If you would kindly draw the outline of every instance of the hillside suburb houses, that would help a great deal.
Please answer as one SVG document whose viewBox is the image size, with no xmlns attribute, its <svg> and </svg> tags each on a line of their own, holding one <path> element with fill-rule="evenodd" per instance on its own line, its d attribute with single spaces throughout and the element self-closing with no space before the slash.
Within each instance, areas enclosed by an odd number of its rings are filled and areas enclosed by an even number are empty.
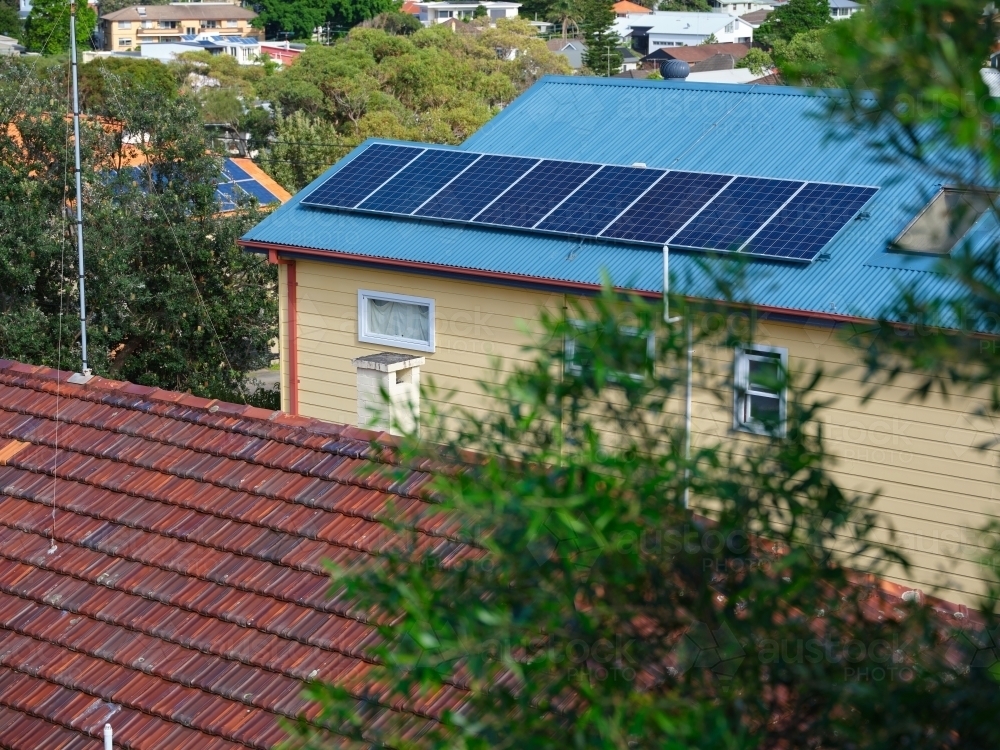
<svg viewBox="0 0 1000 750">
<path fill-rule="evenodd" d="M 642 169 L 668 169 L 753 180 L 812 181 L 866 190 L 863 205 L 807 263 L 757 256 L 747 262 L 739 298 L 754 305 L 757 348 L 748 352 L 717 350 L 698 354 L 715 362 L 717 379 L 694 389 L 694 439 L 755 439 L 752 409 L 783 410 L 785 393 L 753 393 L 744 380 L 750 362 L 786 362 L 793 373 L 823 368 L 834 376 L 825 380 L 823 394 L 835 400 L 825 419 L 841 482 L 849 489 L 881 490 L 878 507 L 915 565 L 910 572 L 896 571 L 896 581 L 913 586 L 941 585 L 945 599 L 965 601 L 980 589 L 984 577 L 973 540 L 997 491 L 990 455 L 974 449 L 993 429 L 973 416 L 977 399 L 911 401 L 905 387 L 885 388 L 863 405 L 864 373 L 859 353 L 836 334 L 846 329 L 866 327 L 889 307 L 902 283 L 918 278 L 928 293 L 952 288 L 934 269 L 936 260 L 956 243 L 928 240 L 947 219 L 945 203 L 955 197 L 937 184 L 939 178 L 881 159 L 854 140 L 829 138 L 822 116 L 824 97 L 791 88 L 546 77 L 458 148 L 408 144 L 433 150 L 442 163 L 515 157 L 529 166 L 541 159 L 591 163 L 564 169 L 614 168 L 643 185 Z M 304 205 L 374 144 L 367 141 L 245 235 L 241 245 L 279 264 L 282 406 L 289 412 L 336 423 L 364 424 L 378 382 L 405 402 L 428 377 L 454 394 L 459 407 L 490 409 L 476 383 L 495 378 L 494 357 L 507 369 L 524 360 L 528 339 L 517 321 L 536 321 L 539 308 L 559 309 L 570 299 L 599 291 L 605 271 L 616 285 L 653 300 L 663 295 L 662 248 L 619 241 L 480 224 L 463 219 L 482 209 L 474 185 L 457 182 L 432 199 L 413 188 L 406 213 L 431 200 L 433 221 L 381 210 L 359 211 Z M 718 268 L 706 253 L 676 249 L 670 253 L 670 289 L 690 298 L 712 300 L 720 296 L 704 266 Z M 963 238 L 979 250 L 998 235 L 993 218 L 985 215 Z M 669 193 L 650 211 L 672 211 Z M 897 237 L 914 252 L 886 249 Z M 405 161 L 374 179 L 372 191 Z M 594 206 L 609 203 L 594 186 Z M 611 222 L 624 203 L 596 223 Z M 554 186 L 553 206 L 565 199 Z M 728 221 L 724 203 L 716 220 Z M 805 223 L 825 221 L 819 213 Z"/>
</svg>

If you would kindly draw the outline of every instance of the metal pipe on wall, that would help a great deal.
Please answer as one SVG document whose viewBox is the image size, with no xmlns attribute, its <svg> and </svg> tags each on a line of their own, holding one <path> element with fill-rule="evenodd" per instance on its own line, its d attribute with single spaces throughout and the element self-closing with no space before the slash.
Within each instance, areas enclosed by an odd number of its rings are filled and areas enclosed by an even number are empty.
<svg viewBox="0 0 1000 750">
<path fill-rule="evenodd" d="M 74 147 L 75 167 L 74 171 L 76 195 L 75 205 L 76 221 L 75 219 L 78 256 L 78 283 L 80 314 L 82 367 L 81 374 L 85 376 L 91 375 L 88 359 L 88 350 L 86 316 L 85 273 L 82 204 L 83 204 L 80 135 L 80 115 L 78 85 L 78 60 L 76 38 L 76 3 L 71 6 L 70 25 L 71 57 L 73 108 Z"/>
</svg>

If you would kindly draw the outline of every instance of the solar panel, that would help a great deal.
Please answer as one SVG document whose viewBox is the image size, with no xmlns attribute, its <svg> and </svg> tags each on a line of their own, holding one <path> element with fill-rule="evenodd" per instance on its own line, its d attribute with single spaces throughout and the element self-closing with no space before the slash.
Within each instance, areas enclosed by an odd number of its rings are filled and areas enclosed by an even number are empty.
<svg viewBox="0 0 1000 750">
<path fill-rule="evenodd" d="M 278 198 L 265 188 L 258 182 L 254 180 L 237 182 L 236 184 L 239 188 L 257 199 L 261 205 L 267 205 L 273 203 L 280 202 Z"/>
<path fill-rule="evenodd" d="M 604 240 L 682 249 L 728 251 L 761 257 L 811 262 L 874 194 L 878 188 L 742 176 L 689 172 L 474 153 L 459 150 L 372 143 L 301 201 L 309 205 L 558 233 Z M 225 206 L 235 205 L 242 191 L 255 195 L 264 203 L 276 199 L 237 165 L 226 162 L 226 175 L 231 181 L 220 185 L 219 196 Z"/>
<path fill-rule="evenodd" d="M 360 204 L 358 208 L 367 210 L 406 214 L 410 214 L 478 158 L 478 154 L 458 151 L 431 149 L 422 154 Z"/>
<path fill-rule="evenodd" d="M 350 208 L 355 206 L 425 150 L 421 148 L 382 144 L 371 145 L 302 200 L 303 204 L 312 206 Z"/>
<path fill-rule="evenodd" d="M 663 244 L 687 221 L 730 181 L 731 176 L 727 175 L 672 171 L 657 183 L 617 220 L 600 234 L 605 237 Z"/>
<path fill-rule="evenodd" d="M 599 165 L 576 162 L 545 160 L 474 218 L 476 222 L 523 228 L 532 227 L 584 181 L 599 169 Z"/>
<path fill-rule="evenodd" d="M 737 177 L 712 200 L 695 218 L 667 242 L 673 247 L 727 251 L 737 250 L 805 183 L 783 180 L 749 177 Z"/>
<path fill-rule="evenodd" d="M 659 170 L 631 167 L 605 166 L 560 205 L 547 217 L 534 227 L 543 230 L 596 236 L 665 172 Z"/>
<path fill-rule="evenodd" d="M 818 183 L 809 183 L 748 242 L 742 251 L 754 255 L 801 260 L 813 260 L 823 248 L 852 218 L 876 192 L 876 188 Z"/>
<path fill-rule="evenodd" d="M 225 175 L 234 181 L 253 179 L 250 174 L 240 167 L 231 159 L 225 159 L 223 163 L 223 171 Z"/>
<path fill-rule="evenodd" d="M 467 221 L 471 219 L 508 188 L 540 160 L 516 157 L 484 155 L 473 165 L 440 191 L 413 215 L 445 219 Z"/>
</svg>

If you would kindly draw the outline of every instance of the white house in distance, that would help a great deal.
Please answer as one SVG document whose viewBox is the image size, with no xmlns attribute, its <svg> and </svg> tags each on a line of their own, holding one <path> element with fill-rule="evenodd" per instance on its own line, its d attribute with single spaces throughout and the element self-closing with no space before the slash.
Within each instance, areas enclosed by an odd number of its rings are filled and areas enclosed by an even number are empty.
<svg viewBox="0 0 1000 750">
<path fill-rule="evenodd" d="M 623 18 L 616 19 L 614 28 L 625 44 L 646 55 L 658 48 L 699 45 L 713 36 L 716 43 L 731 43 L 752 44 L 754 26 L 740 18 L 723 13 L 707 12 L 666 12 L 658 11 L 650 14 L 630 14 Z"/>
<path fill-rule="evenodd" d="M 426 26 L 447 22 L 452 19 L 465 20 L 471 20 L 478 6 L 485 8 L 490 19 L 513 18 L 518 16 L 518 9 L 522 7 L 520 3 L 486 0 L 482 2 L 421 2 L 415 3 L 419 9 L 418 18 Z"/>
<path fill-rule="evenodd" d="M 835 20 L 841 20 L 849 17 L 863 8 L 860 4 L 851 0 L 829 0 L 829 4 L 831 17 Z"/>
<path fill-rule="evenodd" d="M 779 3 L 766 0 L 761 0 L 757 2 L 750 0 L 709 0 L 709 4 L 714 12 L 725 13 L 730 15 L 741 16 L 745 14 L 760 10 L 771 10 Z"/>
<path fill-rule="evenodd" d="M 228 55 L 234 57 L 240 65 L 260 64 L 261 46 L 255 37 L 238 37 L 201 34 L 197 35 L 183 35 L 178 42 L 144 42 L 140 48 L 142 57 L 155 59 L 165 63 L 175 59 L 180 55 L 189 52 L 206 51 L 214 55 Z"/>
</svg>

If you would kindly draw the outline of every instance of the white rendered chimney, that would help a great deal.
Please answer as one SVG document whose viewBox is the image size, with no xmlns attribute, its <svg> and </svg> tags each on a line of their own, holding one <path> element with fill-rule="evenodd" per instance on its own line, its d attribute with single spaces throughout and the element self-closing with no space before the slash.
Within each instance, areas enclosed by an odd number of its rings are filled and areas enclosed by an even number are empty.
<svg viewBox="0 0 1000 750">
<path fill-rule="evenodd" d="M 424 357 L 386 352 L 356 358 L 352 361 L 357 370 L 357 394 L 358 426 L 398 434 L 415 432 L 418 428 L 420 379 L 420 366 L 425 363 Z"/>
</svg>

